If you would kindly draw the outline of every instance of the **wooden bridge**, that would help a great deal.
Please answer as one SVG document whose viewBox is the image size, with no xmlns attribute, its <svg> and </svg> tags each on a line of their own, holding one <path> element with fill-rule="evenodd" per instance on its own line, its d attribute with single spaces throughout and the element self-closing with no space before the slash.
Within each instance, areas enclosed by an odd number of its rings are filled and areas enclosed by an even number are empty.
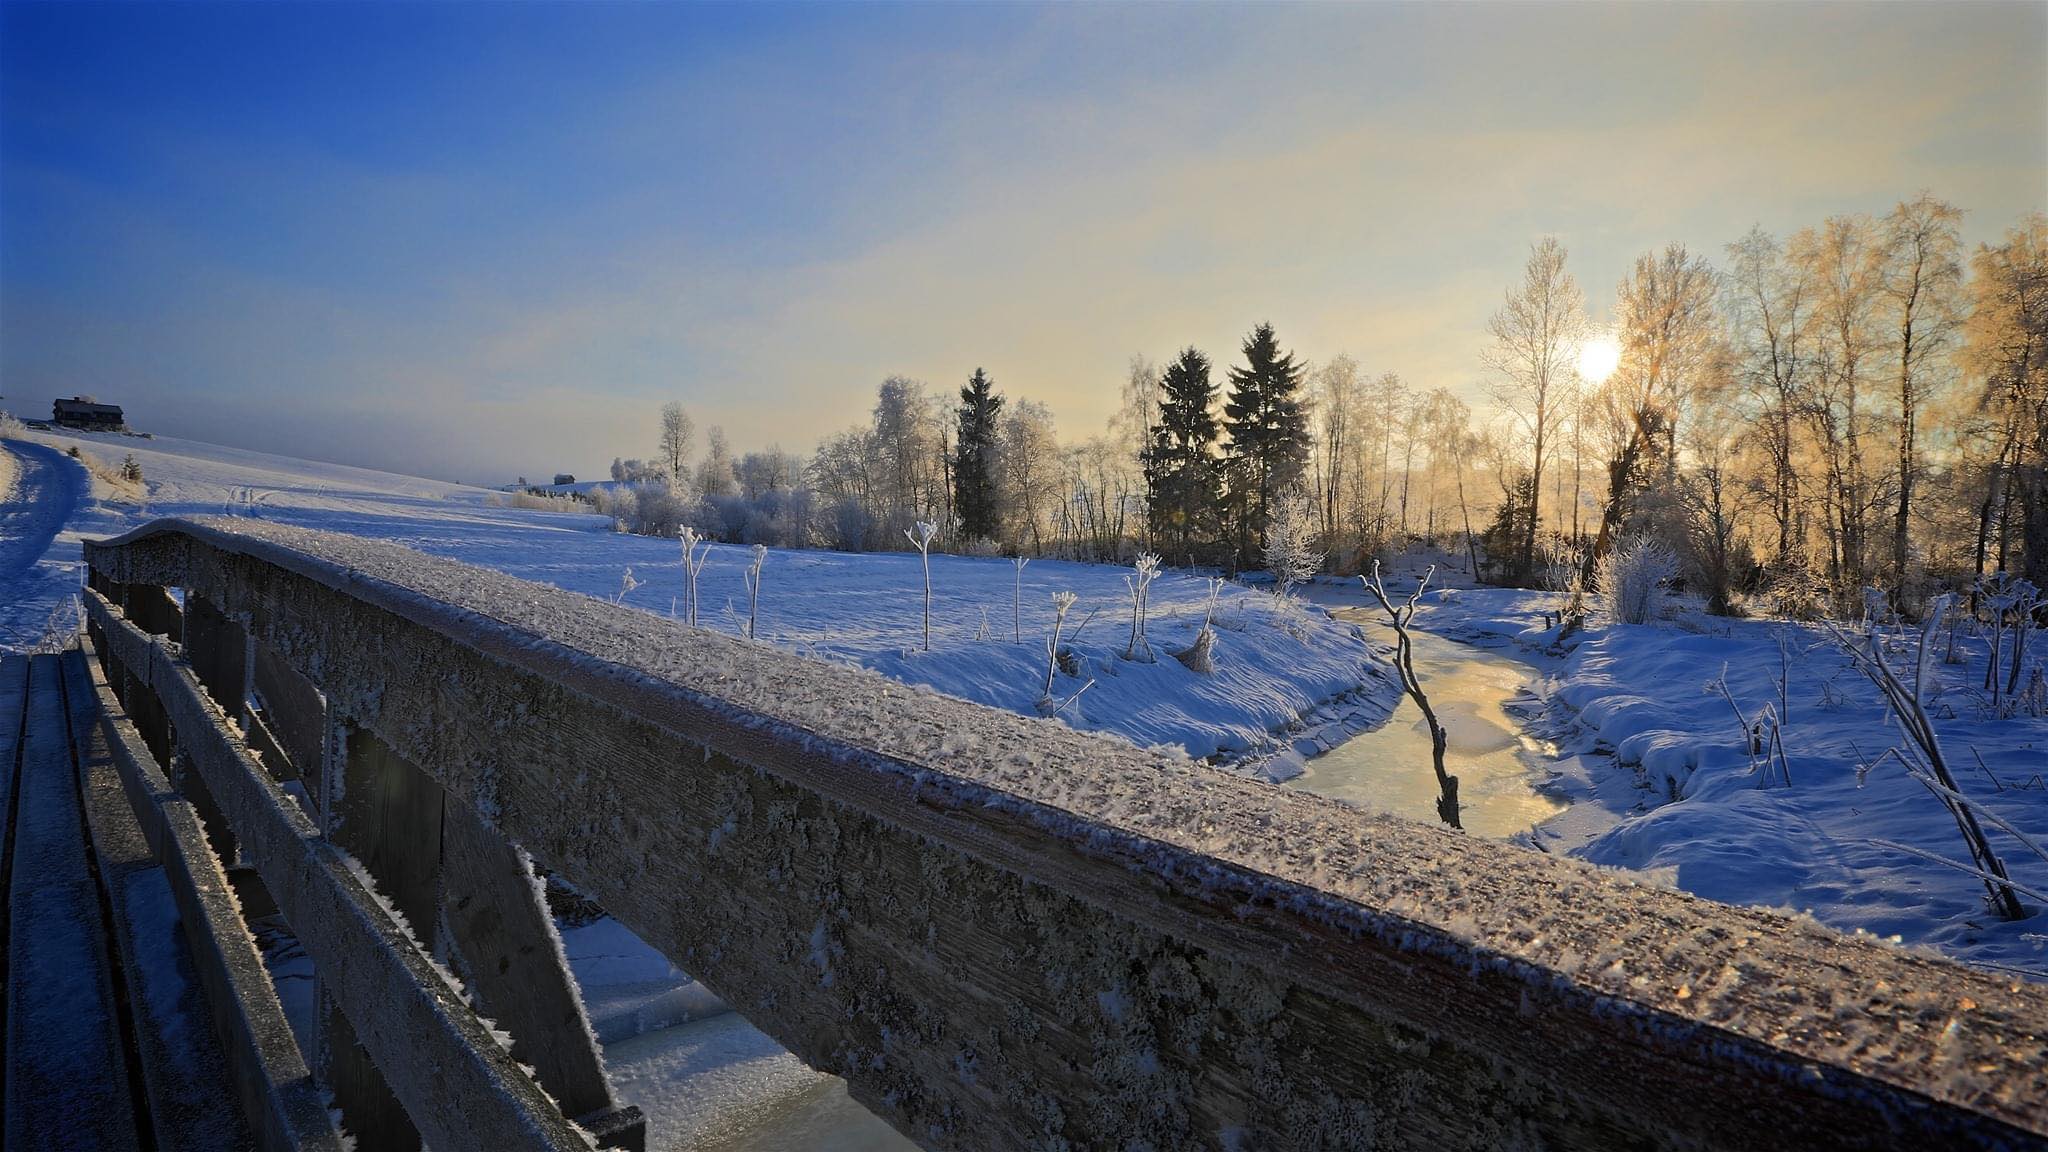
<svg viewBox="0 0 2048 1152">
<path fill-rule="evenodd" d="M 389 545 L 241 520 L 164 521 L 89 548 L 88 639 L 72 653 L 8 661 L 0 672 L 0 797 L 6 801 L 6 1147 L 340 1148 L 344 1128 L 366 1148 L 535 1149 L 662 1145 L 610 1090 L 531 868 L 555 871 L 918 1144 L 943 1149 L 1170 1148 L 2040 1148 L 2048 1145 L 2048 991 L 1765 912 L 1725 907 L 1557 859 L 1234 778 L 1197 765 Z M 304 1051 L 286 1022 L 247 925 L 273 908 L 305 946 L 319 979 L 317 1035 Z"/>
</svg>

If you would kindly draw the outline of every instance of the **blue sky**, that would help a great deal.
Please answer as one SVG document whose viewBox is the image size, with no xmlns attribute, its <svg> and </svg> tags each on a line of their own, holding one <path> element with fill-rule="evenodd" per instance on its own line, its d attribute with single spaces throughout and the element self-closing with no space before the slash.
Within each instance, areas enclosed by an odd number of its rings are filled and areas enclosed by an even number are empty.
<svg viewBox="0 0 2048 1152">
<path fill-rule="evenodd" d="M 1347 352 L 1367 367 L 1480 397 L 1479 332 L 1533 238 L 1558 233 L 1597 313 L 1634 253 L 1676 239 L 1712 255 L 1755 222 L 1782 233 L 1840 211 L 1879 211 L 1925 186 L 1965 207 L 1973 243 L 2048 205 L 2048 6 L 1415 6 L 25 5 L 0 5 L 0 394 L 23 412 L 77 390 L 124 402 L 142 428 L 480 482 L 602 465 L 651 450 L 655 409 L 675 397 L 741 444 L 802 448 L 860 416 L 891 371 L 951 387 L 981 364 L 1007 392 L 1048 401 L 1069 438 L 1099 432 L 1130 354 L 1163 358 L 1191 342 L 1223 361 L 1261 319 L 1310 360 Z"/>
</svg>

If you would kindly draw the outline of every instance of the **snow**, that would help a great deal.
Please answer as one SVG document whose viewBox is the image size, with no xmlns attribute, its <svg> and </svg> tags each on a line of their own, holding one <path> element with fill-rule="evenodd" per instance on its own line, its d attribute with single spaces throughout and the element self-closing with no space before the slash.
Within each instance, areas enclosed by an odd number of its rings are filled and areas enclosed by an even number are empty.
<svg viewBox="0 0 2048 1152">
<path fill-rule="evenodd" d="M 1123 659 L 1129 628 L 1128 568 L 1036 559 L 1021 574 L 1022 639 L 994 623 L 982 640 L 983 619 L 1010 623 L 1019 576 L 1010 560 L 932 554 L 932 650 L 921 651 L 923 575 L 917 553 L 856 554 L 772 549 L 767 554 L 757 626 L 762 641 L 820 659 L 879 671 L 897 680 L 1007 710 L 1034 715 L 1042 690 L 1054 591 L 1077 593 L 1064 640 L 1075 671 L 1059 675 L 1052 695 L 1064 701 L 1092 680 L 1095 684 L 1058 714 L 1069 727 L 1119 735 L 1141 746 L 1168 745 L 1196 758 L 1245 759 L 1280 750 L 1306 717 L 1364 684 L 1390 708 L 1397 689 L 1361 632 L 1313 608 L 1280 608 L 1266 592 L 1228 589 L 1217 609 L 1216 674 L 1200 675 L 1163 656 L 1193 644 L 1206 605 L 1208 585 L 1189 575 L 1164 574 L 1150 587 L 1147 636 L 1162 658 L 1149 664 Z M 72 445 L 113 464 L 132 452 L 148 484 L 147 507 L 94 498 L 75 511 L 38 564 L 37 598 L 12 598 L 0 617 L 24 637 L 41 635 L 50 614 L 80 581 L 78 539 L 115 535 L 155 517 L 227 514 L 384 540 L 608 600 L 618 596 L 627 567 L 639 582 L 622 603 L 661 615 L 681 612 L 685 594 L 679 542 L 614 533 L 607 517 L 498 507 L 502 492 L 166 438 L 32 433 L 21 451 L 69 465 L 79 485 L 85 477 L 61 452 Z M 753 556 L 747 546 L 713 544 L 700 580 L 701 626 L 743 636 L 748 602 L 743 575 Z"/>
<path fill-rule="evenodd" d="M 86 469 L 59 451 L 40 444 L 9 440 L 0 443 L 0 651 L 36 650 L 49 633 L 74 629 L 79 618 L 69 599 L 78 581 L 76 536 L 57 549 L 58 557 L 49 556 L 60 532 L 65 532 L 87 483 Z M 66 553 L 72 559 L 67 564 L 60 557 Z"/>
<path fill-rule="evenodd" d="M 1233 589 L 1218 611 L 1218 675 L 1202 678 L 1172 661 L 1121 661 L 1122 569 L 1038 561 L 1025 571 L 1025 641 L 977 640 L 982 608 L 1000 620 L 1016 574 L 1008 562 L 934 557 L 934 651 L 919 651 L 922 580 L 917 556 L 771 552 L 761 634 L 773 646 L 883 673 L 897 681 L 798 670 L 735 638 L 744 548 L 717 547 L 703 577 L 709 635 L 569 597 L 544 600 L 499 577 L 356 543 L 297 536 L 288 524 L 354 533 L 609 599 L 627 564 L 646 582 L 626 602 L 664 616 L 681 587 L 678 543 L 610 535 L 600 518 L 492 508 L 478 489 L 407 493 L 404 479 L 364 474 L 314 479 L 297 490 L 238 502 L 251 516 L 190 524 L 244 549 L 287 548 L 366 597 L 497 636 L 508 645 L 590 654 L 588 674 L 620 691 L 750 702 L 737 721 L 823 737 L 821 748 L 873 772 L 908 771 L 922 800 L 1000 806 L 1050 826 L 1083 812 L 1100 851 L 1123 853 L 1176 884 L 1228 886 L 1357 932 L 1486 964 L 1573 972 L 1587 991 L 1746 1033 L 1776 1028 L 1799 1051 L 1817 1046 L 1829 996 L 1919 1003 L 1931 990 L 1831 986 L 1816 1002 L 1734 1001 L 1721 995 L 1726 972 L 1806 961 L 1820 938 L 1760 917 L 1734 936 L 1628 917 L 1633 900 L 1566 861 L 1469 841 L 1456 876 L 1435 867 L 1445 830 L 1356 814 L 1316 796 L 1274 801 L 1262 786 L 1165 756 L 1088 740 L 1028 715 L 1040 692 L 1051 592 L 1069 588 L 1083 597 L 1069 623 L 1075 657 L 1055 688 L 1062 699 L 1093 679 L 1062 723 L 1202 756 L 1287 748 L 1322 705 L 1364 685 L 1378 699 L 1393 688 L 1363 633 L 1315 607 L 1284 609 L 1267 593 Z M 1750 711 L 1774 695 L 1779 625 L 1707 620 L 1594 628 L 1559 655 L 1542 594 L 1466 589 L 1426 598 L 1421 626 L 1466 639 L 1517 647 L 1539 668 L 1530 703 L 1569 765 L 1552 784 L 1574 803 L 1536 838 L 1554 853 L 1639 869 L 1705 897 L 1810 912 L 1819 922 L 1937 948 L 1974 963 L 2043 969 L 2041 917 L 2011 926 L 1989 920 L 1975 879 L 1869 842 L 1881 838 L 1952 856 L 1960 852 L 1940 803 L 1897 771 L 1877 771 L 1859 788 L 1855 768 L 1892 739 L 1872 690 L 1809 630 L 1799 629 L 1787 731 L 1794 786 L 1758 789 L 1724 701 L 1702 690 L 1726 663 L 1730 688 Z M 1973 746 L 1990 771 L 1965 786 L 2031 837 L 2045 838 L 2041 720 L 1987 720 L 1957 692 L 1943 723 L 1961 771 L 1974 772 Z M 158 441 L 138 452 L 157 512 L 217 511 L 250 463 Z M 654 1045 L 671 1028 L 607 1044 L 615 1072 L 625 1045 L 644 1041 L 644 1067 L 748 1068 L 755 1084 L 779 1083 L 778 1065 L 757 1063 L 743 1033 Z M 1168 652 L 1194 639 L 1208 590 L 1199 581 L 1164 576 L 1153 589 L 1153 641 Z M 2038 1082 L 2001 1061 L 1976 1026 L 1961 1031 L 1994 1094 Z M 933 710 L 922 692 L 936 689 L 1023 715 Z M 1993 832 L 2018 880 L 2042 887 L 2042 865 Z M 1582 942 L 1603 932 L 1632 959 L 1589 953 Z M 1510 882 L 1529 902 L 1504 908 L 1486 894 Z M 1199 875 L 1183 871 L 1181 849 L 1207 854 Z M 1606 924 L 1582 920 L 1595 891 L 1606 908 Z M 1413 919 L 1448 926 L 1449 936 L 1412 931 Z M 1156 772 L 1154 791 L 1118 786 Z M 914 772 L 917 763 L 945 763 L 947 774 Z M 1871 1043 L 1913 1043 L 1879 1029 Z"/>
<path fill-rule="evenodd" d="M 1559 745 L 1552 792 L 1574 803 L 1535 836 L 1545 847 L 1602 865 L 1632 869 L 1689 892 L 1724 902 L 1806 913 L 1835 928 L 1937 949 L 1948 956 L 1995 970 L 2048 979 L 2048 916 L 2028 900 L 2029 919 L 2007 924 L 1990 913 L 1981 882 L 1964 873 L 1874 842 L 1889 841 L 1951 858 L 1968 858 L 1954 823 L 1940 801 L 1891 762 L 1858 779 L 1858 770 L 1902 738 L 1873 687 L 1817 626 L 1711 617 L 1683 604 L 1656 625 L 1594 624 L 1563 654 L 1543 614 L 1559 606 L 1551 594 L 1499 589 L 1459 589 L 1447 597 L 1426 597 L 1421 626 L 1471 643 L 1511 648 L 1538 670 L 1524 710 L 1536 715 L 1532 732 Z M 1963 664 L 1931 663 L 1938 682 L 1931 711 L 1964 794 L 2038 843 L 2048 832 L 2048 718 L 1990 716 L 1977 691 L 1989 646 L 1964 626 L 1957 641 Z M 1727 701 L 1707 688 L 1724 671 L 1729 689 L 1750 719 L 1781 698 L 1776 681 L 1787 672 L 1785 741 L 1794 785 L 1762 787 Z M 2000 828 L 1985 829 L 2016 882 L 2048 891 L 2048 864 Z M 1328 603 L 1351 603 L 1348 593 L 1329 588 Z"/>
<path fill-rule="evenodd" d="M 910 1144 L 847 1097 L 843 1082 L 806 1067 L 610 917 L 562 929 L 563 942 L 620 1101 L 639 1106 L 648 1117 L 650 1138 L 659 1148 L 694 1149 L 734 1147 L 760 1152 L 776 1149 L 908 1149 Z"/>
<path fill-rule="evenodd" d="M 1162 658 L 1148 664 L 1121 659 L 1129 634 L 1127 569 L 1039 560 L 1021 574 L 1011 561 L 933 555 L 932 651 L 921 651 L 923 573 L 916 554 L 858 555 L 774 550 L 767 555 L 758 632 L 769 644 L 1020 713 L 1036 715 L 1055 591 L 1078 595 L 1062 646 L 1070 655 L 1053 688 L 1060 700 L 1093 683 L 1060 713 L 1059 723 L 1199 756 L 1246 757 L 1287 747 L 1288 730 L 1335 700 L 1360 717 L 1383 718 L 1393 695 L 1374 650 L 1357 631 L 1311 608 L 1277 609 L 1266 592 L 1231 590 L 1216 608 L 1216 674 L 1202 676 L 1163 656 L 1193 643 L 1209 601 L 1205 580 L 1163 576 L 1150 587 L 1147 636 Z M 89 435 L 43 435 L 6 447 L 44 476 L 13 553 L 30 557 L 0 615 L 17 628 L 23 647 L 40 639 L 54 610 L 62 627 L 82 574 L 80 540 L 116 535 L 159 516 L 227 515 L 252 528 L 293 525 L 380 539 L 610 600 L 629 566 L 640 583 L 623 603 L 665 616 L 684 598 L 679 542 L 614 534 L 606 517 L 512 509 L 487 490 L 182 441 Z M 806 1068 L 612 920 L 564 932 L 564 944 L 621 1098 L 648 1111 L 663 1142 L 677 1147 L 740 1141 L 751 1147 L 812 1147 L 828 1131 L 840 1147 L 903 1147 L 901 1139 L 846 1098 L 844 1084 Z M 703 625 L 734 636 L 744 631 L 746 547 L 712 545 L 701 579 Z M 313 1002 L 304 956 L 280 925 L 267 925 L 266 956 L 295 1030 L 307 1039 Z M 146 479 L 147 505 L 92 491 L 86 470 L 62 454 L 71 445 L 112 464 L 132 452 Z M 1011 623 L 1020 585 L 1022 636 L 982 621 Z M 980 745 L 964 734 L 955 752 Z"/>
</svg>

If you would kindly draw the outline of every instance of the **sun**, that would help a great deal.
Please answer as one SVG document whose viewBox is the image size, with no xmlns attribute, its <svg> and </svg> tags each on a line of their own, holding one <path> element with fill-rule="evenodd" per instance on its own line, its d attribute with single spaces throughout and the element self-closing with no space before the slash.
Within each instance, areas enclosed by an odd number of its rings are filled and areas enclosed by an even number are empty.
<svg viewBox="0 0 2048 1152">
<path fill-rule="evenodd" d="M 1582 342 L 1577 352 L 1577 369 L 1580 376 L 1588 382 L 1597 384 L 1602 382 L 1616 370 L 1621 357 L 1619 342 L 1609 335 L 1595 335 Z"/>
</svg>

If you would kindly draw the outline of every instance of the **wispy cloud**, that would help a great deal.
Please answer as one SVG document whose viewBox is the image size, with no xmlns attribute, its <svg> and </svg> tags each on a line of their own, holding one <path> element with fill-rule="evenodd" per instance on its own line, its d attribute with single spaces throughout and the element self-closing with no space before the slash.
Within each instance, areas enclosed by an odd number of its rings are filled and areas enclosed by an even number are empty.
<svg viewBox="0 0 2048 1152">
<path fill-rule="evenodd" d="M 948 386 L 980 364 L 1012 391 L 1050 401 L 1070 435 L 1100 428 L 1127 358 L 1195 344 L 1229 360 L 1246 328 L 1268 318 L 1311 359 L 1348 351 L 1369 368 L 1479 394 L 1478 332 L 1533 237 L 1560 234 L 1596 308 L 1635 252 L 1676 239 L 1712 253 L 1755 221 L 1781 230 L 1931 188 L 1969 208 L 1975 238 L 2048 201 L 2048 10 L 2035 6 L 1464 7 L 857 9 L 751 14 L 719 24 L 647 8 L 563 9 L 498 28 L 492 49 L 445 75 L 402 61 L 358 124 L 331 107 L 378 75 L 263 76 L 145 104 L 93 68 L 66 73 L 7 55 L 0 156 L 0 390 L 11 396 L 88 386 L 123 395 L 158 428 L 470 478 L 591 466 L 647 449 L 648 413 L 673 395 L 744 443 L 806 444 L 863 412 L 879 377 L 900 370 Z M 230 100 L 299 103 L 303 118 L 234 114 Z M 486 32 L 494 10 L 439 10 L 432 22 Z M 122 11 L 88 8 L 61 32 L 84 38 Z M 386 60 L 379 43 L 355 43 L 350 60 Z M 265 417 L 222 422 L 260 397 Z M 551 55 L 536 41 L 590 39 Z"/>
</svg>

